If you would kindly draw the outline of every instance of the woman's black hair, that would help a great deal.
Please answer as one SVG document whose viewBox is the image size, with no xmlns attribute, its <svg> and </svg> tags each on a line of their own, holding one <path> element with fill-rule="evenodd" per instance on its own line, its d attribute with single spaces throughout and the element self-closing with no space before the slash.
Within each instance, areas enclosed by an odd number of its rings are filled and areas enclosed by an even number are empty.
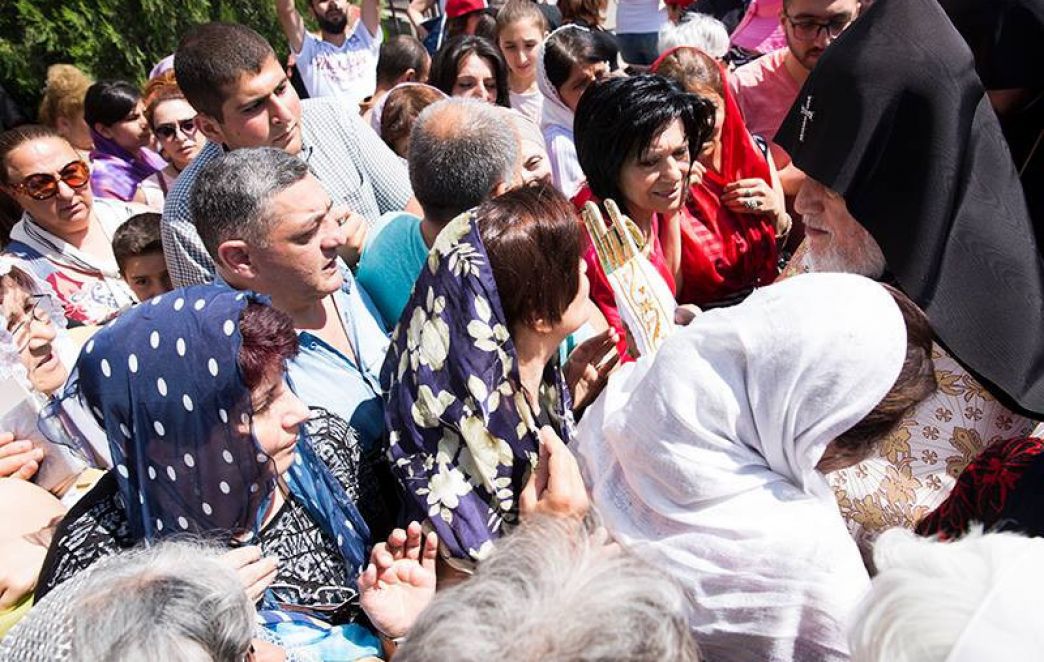
<svg viewBox="0 0 1044 662">
<path fill-rule="evenodd" d="M 578 29 L 558 30 L 546 40 L 544 47 L 544 66 L 547 77 L 555 89 L 559 90 L 568 79 L 574 66 L 583 66 L 604 61 L 610 62 L 612 58 L 603 45 L 589 29 Z"/>
<path fill-rule="evenodd" d="M 674 82 L 657 75 L 644 74 L 627 78 L 609 78 L 592 84 L 581 97 L 575 114 L 574 135 L 578 159 L 592 193 L 602 200 L 611 198 L 626 212 L 625 200 L 619 187 L 620 172 L 627 159 L 640 157 L 659 134 L 674 120 L 681 121 L 687 139 L 690 162 L 694 162 L 701 147 L 712 136 L 715 112 L 713 104 L 699 96 L 686 92 Z"/>
<path fill-rule="evenodd" d="M 495 45 L 488 39 L 472 35 L 462 35 L 446 42 L 433 58 L 429 79 L 430 84 L 451 96 L 461 63 L 469 55 L 474 54 L 493 64 L 497 91 L 496 104 L 505 107 L 510 107 L 507 66 L 503 57 Z"/>
<path fill-rule="evenodd" d="M 87 90 L 84 101 L 84 119 L 89 127 L 94 128 L 95 124 L 99 123 L 105 126 L 110 126 L 119 122 L 128 116 L 133 110 L 141 97 L 138 88 L 129 82 L 105 80 L 96 82 Z"/>
</svg>

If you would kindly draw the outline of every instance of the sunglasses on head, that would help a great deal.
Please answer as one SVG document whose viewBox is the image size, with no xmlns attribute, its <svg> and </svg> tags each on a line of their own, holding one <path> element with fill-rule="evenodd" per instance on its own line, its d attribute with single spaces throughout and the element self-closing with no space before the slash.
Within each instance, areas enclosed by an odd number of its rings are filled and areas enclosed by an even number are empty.
<svg viewBox="0 0 1044 662">
<path fill-rule="evenodd" d="M 174 138 L 178 129 L 186 136 L 194 136 L 197 130 L 193 118 L 170 123 L 166 123 L 156 126 L 153 130 L 157 137 L 166 140 Z"/>
<path fill-rule="evenodd" d="M 75 160 L 62 167 L 57 176 L 50 173 L 38 173 L 29 175 L 11 188 L 16 192 L 21 192 L 36 200 L 46 200 L 56 195 L 59 191 L 59 181 L 63 182 L 74 190 L 81 189 L 90 182 L 90 168 L 83 160 Z"/>
</svg>

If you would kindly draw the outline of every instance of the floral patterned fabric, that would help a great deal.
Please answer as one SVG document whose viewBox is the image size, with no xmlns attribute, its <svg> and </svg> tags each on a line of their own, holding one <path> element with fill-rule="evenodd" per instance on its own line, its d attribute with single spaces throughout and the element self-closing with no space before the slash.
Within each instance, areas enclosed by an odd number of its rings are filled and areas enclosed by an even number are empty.
<svg viewBox="0 0 1044 662">
<path fill-rule="evenodd" d="M 877 455 L 853 467 L 835 472 L 828 476 L 849 529 L 865 553 L 872 538 L 885 529 L 897 526 L 910 529 L 943 502 L 953 489 L 957 477 L 981 450 L 1001 440 L 1027 436 L 1035 422 L 1012 412 L 994 398 L 982 385 L 939 346 L 934 344 L 933 351 L 938 387 L 937 392 L 918 405 L 910 416 L 881 442 Z"/>
<path fill-rule="evenodd" d="M 395 332 L 381 378 L 386 388 L 386 421 L 389 432 L 388 458 L 405 494 L 408 517 L 421 520 L 427 518 L 442 540 L 444 554 L 453 559 L 480 560 L 492 549 L 492 542 L 517 520 L 517 498 L 538 458 L 538 426 L 520 383 L 516 356 L 477 221 L 471 214 L 463 214 L 446 226 L 437 238 Z M 547 370 L 539 396 L 542 408 L 567 443 L 571 432 L 570 401 L 560 372 L 554 364 Z"/>
</svg>

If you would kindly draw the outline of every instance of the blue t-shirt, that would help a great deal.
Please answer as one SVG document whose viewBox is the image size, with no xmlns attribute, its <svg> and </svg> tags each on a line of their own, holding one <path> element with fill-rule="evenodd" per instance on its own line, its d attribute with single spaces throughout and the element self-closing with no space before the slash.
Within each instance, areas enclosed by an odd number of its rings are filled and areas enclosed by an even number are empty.
<svg viewBox="0 0 1044 662">
<path fill-rule="evenodd" d="M 421 220 L 415 215 L 403 212 L 389 218 L 379 233 L 367 243 L 361 256 L 356 275 L 358 282 L 369 295 L 377 308 L 386 327 L 390 329 L 395 327 L 411 295 L 414 284 L 426 261 L 429 251 L 420 229 Z"/>
</svg>

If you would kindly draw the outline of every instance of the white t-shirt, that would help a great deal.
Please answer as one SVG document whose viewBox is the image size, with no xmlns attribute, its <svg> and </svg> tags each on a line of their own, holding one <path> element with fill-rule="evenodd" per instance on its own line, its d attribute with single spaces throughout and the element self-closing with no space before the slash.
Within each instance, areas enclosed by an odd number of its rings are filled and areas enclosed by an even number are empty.
<svg viewBox="0 0 1044 662">
<path fill-rule="evenodd" d="M 372 36 L 361 19 L 340 48 L 306 32 L 301 51 L 296 54 L 296 64 L 310 97 L 336 96 L 349 98 L 357 104 L 374 93 L 376 85 L 376 65 L 383 36 L 381 30 Z"/>
<path fill-rule="evenodd" d="M 617 5 L 616 22 L 616 34 L 630 34 L 657 33 L 667 20 L 666 9 L 661 9 L 660 0 L 619 0 Z"/>
<path fill-rule="evenodd" d="M 516 93 L 509 90 L 509 99 L 511 108 L 521 113 L 539 125 L 542 118 L 543 96 L 538 89 L 534 89 L 531 93 Z"/>
</svg>

